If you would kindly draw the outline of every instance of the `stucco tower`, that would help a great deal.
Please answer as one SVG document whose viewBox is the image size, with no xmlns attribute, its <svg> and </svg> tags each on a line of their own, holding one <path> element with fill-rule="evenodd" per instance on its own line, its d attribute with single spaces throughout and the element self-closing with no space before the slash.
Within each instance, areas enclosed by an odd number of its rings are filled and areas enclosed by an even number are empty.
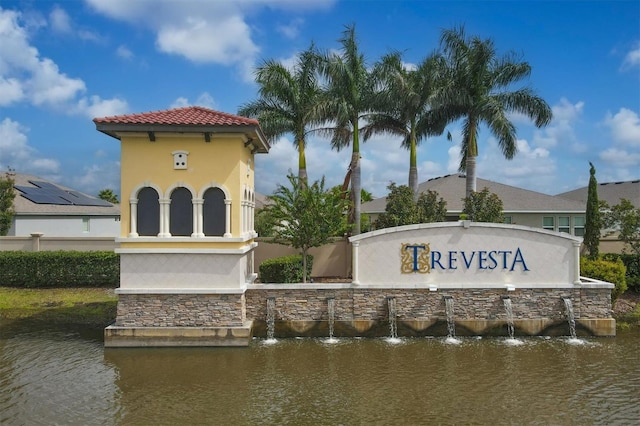
<svg viewBox="0 0 640 426">
<path fill-rule="evenodd" d="M 256 246 L 254 226 L 254 154 L 268 152 L 269 144 L 256 120 L 199 107 L 188 107 L 169 110 L 93 119 L 98 130 L 121 141 L 121 230 L 116 251 L 121 256 L 121 275 L 116 323 L 105 330 L 105 346 L 227 346 L 248 345 L 252 323 L 246 319 L 245 293 L 247 284 L 254 281 L 253 252 Z"/>
</svg>

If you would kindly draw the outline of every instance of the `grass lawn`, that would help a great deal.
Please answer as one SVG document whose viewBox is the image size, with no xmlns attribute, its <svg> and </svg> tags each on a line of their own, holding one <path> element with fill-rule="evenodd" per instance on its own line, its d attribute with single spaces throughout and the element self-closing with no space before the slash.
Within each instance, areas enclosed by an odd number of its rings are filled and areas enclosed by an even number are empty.
<svg viewBox="0 0 640 426">
<path fill-rule="evenodd" d="M 113 289 L 105 288 L 69 288 L 31 289 L 0 287 L 0 319 L 11 320 L 26 319 L 64 324 L 108 325 L 115 320 L 117 298 L 114 293 Z"/>
</svg>

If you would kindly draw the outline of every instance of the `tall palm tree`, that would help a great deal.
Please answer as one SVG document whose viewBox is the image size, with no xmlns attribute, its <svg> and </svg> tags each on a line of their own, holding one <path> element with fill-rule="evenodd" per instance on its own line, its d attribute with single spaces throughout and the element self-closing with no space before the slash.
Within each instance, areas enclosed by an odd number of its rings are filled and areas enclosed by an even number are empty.
<svg viewBox="0 0 640 426">
<path fill-rule="evenodd" d="M 372 80 L 366 66 L 364 57 L 359 51 L 355 35 L 355 26 L 347 26 L 339 40 L 342 46 L 340 53 L 331 53 L 322 55 L 319 59 L 319 69 L 327 81 L 323 102 L 319 106 L 319 114 L 332 123 L 332 127 L 324 129 L 326 133 L 332 136 L 331 142 L 332 148 L 338 151 L 352 144 L 352 155 L 349 168 L 350 174 L 353 209 L 352 223 L 354 224 L 353 233 L 360 234 L 361 175 L 360 164 L 360 148 L 359 121 L 371 109 L 373 89 Z"/>
<path fill-rule="evenodd" d="M 307 181 L 306 160 L 305 154 L 306 136 L 319 121 L 314 116 L 315 106 L 321 93 L 321 88 L 315 66 L 317 56 L 313 43 L 309 49 L 299 54 L 293 70 L 274 60 L 267 60 L 255 71 L 256 81 L 260 86 L 258 99 L 242 105 L 239 111 L 239 115 L 257 118 L 266 136 L 273 141 L 277 138 L 287 133 L 293 134 L 295 144 L 299 154 L 298 163 L 298 176 L 302 185 Z"/>
<path fill-rule="evenodd" d="M 368 123 L 363 129 L 364 140 L 368 140 L 373 134 L 385 133 L 402 137 L 402 146 L 410 151 L 408 185 L 417 201 L 418 192 L 417 146 L 425 138 L 442 134 L 446 124 L 446 119 L 431 108 L 430 103 L 436 91 L 438 82 L 442 79 L 443 59 L 440 55 L 432 55 L 428 57 L 415 69 L 408 69 L 402 61 L 401 53 L 395 52 L 385 56 L 374 66 L 373 75 L 376 81 L 383 88 L 375 96 L 374 112 L 367 116 Z"/>
<path fill-rule="evenodd" d="M 511 91 L 511 86 L 529 76 L 532 70 L 529 63 L 520 61 L 513 53 L 498 57 L 492 40 L 466 36 L 463 26 L 455 29 L 444 30 L 441 35 L 441 45 L 448 62 L 449 72 L 446 84 L 439 97 L 441 104 L 446 110 L 450 121 L 463 118 L 462 158 L 459 169 L 466 172 L 466 195 L 476 191 L 476 159 L 478 155 L 477 138 L 480 124 L 484 123 L 496 138 L 505 158 L 512 159 L 517 152 L 516 128 L 506 115 L 513 112 L 527 115 L 539 128 L 546 125 L 552 120 L 552 111 L 548 104 L 527 87 Z"/>
</svg>

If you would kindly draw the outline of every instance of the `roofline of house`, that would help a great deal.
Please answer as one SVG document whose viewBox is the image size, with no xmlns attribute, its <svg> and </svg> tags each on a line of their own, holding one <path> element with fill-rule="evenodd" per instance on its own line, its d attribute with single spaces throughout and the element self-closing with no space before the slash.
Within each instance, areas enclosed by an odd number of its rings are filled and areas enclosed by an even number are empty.
<svg viewBox="0 0 640 426">
<path fill-rule="evenodd" d="M 99 131 L 119 140 L 121 139 L 119 133 L 124 132 L 173 133 L 202 133 L 205 141 L 212 135 L 219 133 L 243 133 L 249 139 L 253 139 L 250 135 L 256 135 L 259 143 L 258 146 L 254 145 L 257 153 L 266 153 L 270 150 L 270 145 L 261 128 L 256 125 L 184 125 L 166 124 L 105 123 L 96 122 L 96 129 Z"/>
</svg>

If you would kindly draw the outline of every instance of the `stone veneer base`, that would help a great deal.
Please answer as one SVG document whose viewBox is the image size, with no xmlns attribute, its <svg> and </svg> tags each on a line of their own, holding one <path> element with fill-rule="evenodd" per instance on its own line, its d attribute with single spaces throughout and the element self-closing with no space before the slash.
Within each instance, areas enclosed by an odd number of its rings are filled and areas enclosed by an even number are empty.
<svg viewBox="0 0 640 426">
<path fill-rule="evenodd" d="M 104 330 L 104 341 L 105 347 L 178 347 L 197 346 L 201 347 L 232 346 L 248 346 L 252 338 L 253 321 L 247 321 L 243 326 L 213 327 L 132 327 L 111 325 Z"/>
</svg>

